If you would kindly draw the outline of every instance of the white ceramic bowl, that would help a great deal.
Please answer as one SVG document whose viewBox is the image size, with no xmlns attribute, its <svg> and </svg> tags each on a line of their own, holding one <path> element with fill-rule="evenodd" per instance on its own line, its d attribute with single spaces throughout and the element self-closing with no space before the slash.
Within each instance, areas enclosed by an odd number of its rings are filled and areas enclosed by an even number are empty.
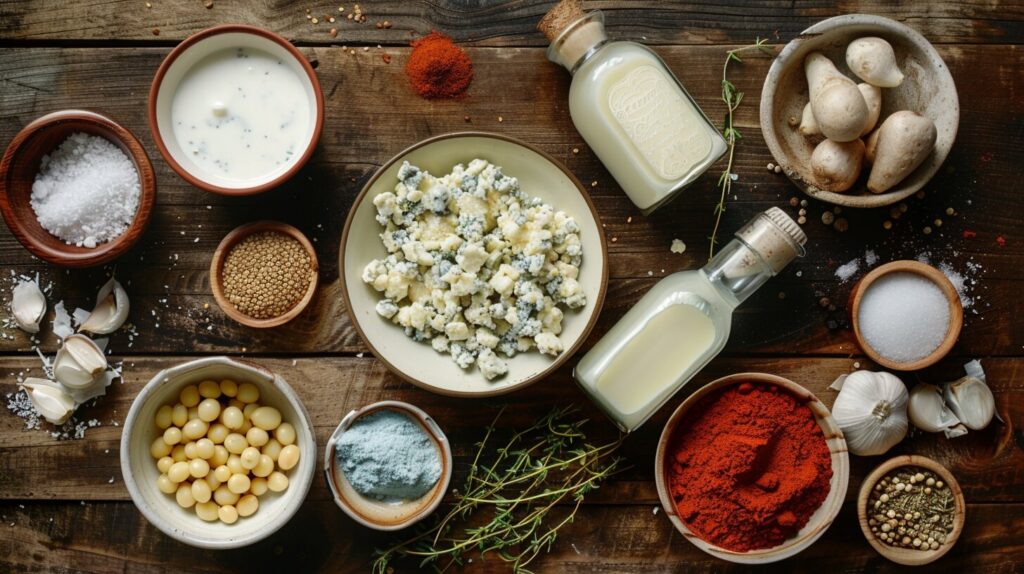
<svg viewBox="0 0 1024 574">
<path fill-rule="evenodd" d="M 157 147 L 167 162 L 180 176 L 191 184 L 204 190 L 225 195 L 245 195 L 258 193 L 279 185 L 296 173 L 312 155 L 321 133 L 324 118 L 323 97 L 318 79 L 312 67 L 303 55 L 287 40 L 264 29 L 243 25 L 223 25 L 204 30 L 187 38 L 171 51 L 160 66 L 151 86 L 148 104 L 149 123 Z M 232 179 L 210 172 L 195 163 L 187 152 L 182 149 L 174 135 L 171 110 L 176 89 L 188 71 L 210 54 L 233 48 L 246 48 L 260 50 L 281 59 L 303 83 L 311 114 L 308 137 L 301 153 L 295 153 L 292 160 L 268 171 L 260 177 L 242 180 Z"/>
<path fill-rule="evenodd" d="M 254 364 L 233 360 L 226 357 L 210 357 L 192 361 L 158 372 L 145 386 L 133 402 L 123 426 L 120 455 L 123 478 L 133 501 L 148 521 L 166 534 L 187 544 L 209 549 L 226 549 L 251 545 L 271 535 L 291 519 L 303 502 L 311 485 L 317 462 L 315 437 L 310 417 L 298 396 L 284 379 Z M 281 413 L 283 421 L 292 423 L 296 431 L 296 441 L 301 453 L 299 463 L 287 472 L 289 487 L 281 493 L 268 492 L 260 497 L 260 506 L 255 514 L 230 525 L 218 521 L 206 522 L 200 519 L 193 509 L 180 508 L 173 494 L 165 494 L 156 487 L 156 480 L 160 474 L 150 453 L 150 445 L 161 433 L 154 423 L 155 412 L 163 405 L 176 403 L 182 387 L 209 379 L 220 380 L 226 378 L 255 384 L 260 390 L 260 404 L 276 407 Z"/>
<path fill-rule="evenodd" d="M 760 122 L 763 135 L 773 157 L 793 183 L 813 197 L 837 205 L 868 208 L 884 206 L 903 200 L 921 189 L 936 173 L 946 158 L 956 137 L 959 119 L 959 103 L 955 85 L 948 68 L 934 47 L 917 31 L 899 22 L 879 16 L 866 14 L 848 14 L 824 20 L 803 31 L 800 36 L 788 43 L 772 64 L 765 80 L 760 107 Z M 846 47 L 852 41 L 863 36 L 876 36 L 885 39 L 893 46 L 899 67 L 906 76 L 899 88 L 882 88 L 882 107 L 878 126 L 894 111 L 913 110 L 933 120 L 937 129 L 937 140 L 933 151 L 917 169 L 886 193 L 876 194 L 866 190 L 866 180 L 870 167 L 865 165 L 860 179 L 849 191 L 838 193 L 821 190 L 815 186 L 809 160 L 817 141 L 806 138 L 790 122 L 790 118 L 799 119 L 809 96 L 803 65 L 806 54 L 818 50 L 831 59 L 838 69 L 856 82 L 860 81 L 848 69 L 845 58 Z"/>
<path fill-rule="evenodd" d="M 842 432 L 826 406 L 812 393 L 797 383 L 778 376 L 762 373 L 739 373 L 720 378 L 699 389 L 682 402 L 668 420 L 661 435 L 656 453 L 655 472 L 657 490 L 665 513 L 684 538 L 706 553 L 729 562 L 745 564 L 764 564 L 786 559 L 804 550 L 821 537 L 835 519 L 844 501 L 849 481 L 849 459 L 847 446 Z M 675 430 L 690 409 L 705 397 L 720 390 L 744 382 L 754 382 L 772 384 L 784 389 L 800 399 L 809 407 L 822 430 L 831 455 L 832 474 L 829 492 L 822 504 L 797 534 L 776 547 L 745 552 L 739 552 L 719 547 L 704 540 L 688 528 L 678 515 L 669 487 L 666 475 L 666 453 L 672 440 Z"/>
<path fill-rule="evenodd" d="M 447 437 L 434 420 L 425 412 L 411 404 L 399 401 L 381 401 L 349 412 L 342 420 L 331 436 L 326 446 L 323 463 L 325 478 L 337 505 L 354 520 L 367 527 L 383 531 L 392 531 L 405 528 L 427 517 L 438 507 L 447 491 L 452 476 L 452 453 Z M 355 421 L 365 415 L 381 410 L 392 410 L 408 416 L 418 423 L 437 448 L 442 465 L 441 476 L 433 488 L 417 500 L 388 502 L 376 501 L 361 496 L 351 485 L 335 461 L 337 442 Z"/>
<path fill-rule="evenodd" d="M 542 379 L 563 363 L 581 346 L 597 319 L 607 285 L 607 267 L 605 238 L 595 208 L 578 180 L 553 157 L 523 142 L 498 134 L 467 132 L 439 136 L 425 140 L 403 151 L 386 163 L 365 186 L 350 211 L 341 240 L 339 269 L 348 312 L 356 328 L 373 352 L 394 372 L 413 384 L 440 394 L 455 396 L 488 396 L 506 393 Z M 544 201 L 574 217 L 579 224 L 583 255 L 579 281 L 587 298 L 587 305 L 579 310 L 564 310 L 563 332 L 559 335 L 565 349 L 557 358 L 544 355 L 535 350 L 507 359 L 509 372 L 489 382 L 474 365 L 465 370 L 456 365 L 449 355 L 435 352 L 429 343 L 415 342 L 404 334 L 403 329 L 377 314 L 374 306 L 383 296 L 361 280 L 363 269 L 369 261 L 388 255 L 380 237 L 382 229 L 375 219 L 376 209 L 372 201 L 378 194 L 395 189 L 398 168 L 406 161 L 439 176 L 449 173 L 454 165 L 467 162 L 479 157 L 501 167 L 505 174 L 518 178 L 523 191 Z"/>
</svg>

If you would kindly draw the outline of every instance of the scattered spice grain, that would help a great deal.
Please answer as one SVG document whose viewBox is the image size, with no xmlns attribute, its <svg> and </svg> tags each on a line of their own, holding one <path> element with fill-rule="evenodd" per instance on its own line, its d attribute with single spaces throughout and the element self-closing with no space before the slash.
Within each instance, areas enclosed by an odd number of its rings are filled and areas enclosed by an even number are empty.
<svg viewBox="0 0 1024 574">
<path fill-rule="evenodd" d="M 280 316 L 295 306 L 305 294 L 312 279 L 313 272 L 310 257 L 299 241 L 285 234 L 267 231 L 252 234 L 235 245 L 226 256 L 222 273 L 225 296 L 240 312 L 256 319 L 266 319 Z"/>
</svg>

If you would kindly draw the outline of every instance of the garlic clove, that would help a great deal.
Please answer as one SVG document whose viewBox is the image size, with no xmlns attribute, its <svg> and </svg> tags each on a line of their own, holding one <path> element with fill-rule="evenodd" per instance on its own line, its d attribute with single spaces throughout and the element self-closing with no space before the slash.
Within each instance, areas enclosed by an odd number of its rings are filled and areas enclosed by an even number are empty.
<svg viewBox="0 0 1024 574">
<path fill-rule="evenodd" d="M 21 329 L 29 333 L 38 333 L 40 329 L 40 324 L 46 312 L 47 305 L 45 297 L 40 288 L 37 280 L 21 280 L 12 290 L 11 310 L 15 321 Z"/>
<path fill-rule="evenodd" d="M 947 406 L 944 400 L 942 389 L 935 385 L 924 383 L 920 383 L 911 391 L 908 406 L 908 412 L 911 422 L 920 429 L 929 432 L 943 432 L 950 438 L 966 434 L 967 430 L 960 420 Z"/>
<path fill-rule="evenodd" d="M 83 389 L 92 384 L 99 374 L 107 369 L 107 360 L 101 349 L 90 339 L 83 335 L 78 334 L 67 337 L 58 351 L 54 363 L 54 375 L 60 383 L 71 389 Z"/>
<path fill-rule="evenodd" d="M 54 334 L 62 340 L 74 334 L 74 330 L 71 324 L 71 317 L 64 306 L 64 302 L 60 300 L 54 307 L 55 316 L 53 320 L 52 327 Z"/>
<path fill-rule="evenodd" d="M 78 330 L 98 334 L 107 334 L 112 333 L 121 327 L 127 319 L 129 308 L 129 302 L 127 294 L 119 282 L 113 276 L 100 290 L 97 297 L 97 303 L 93 310 L 80 326 Z"/>
<path fill-rule="evenodd" d="M 966 376 L 947 385 L 944 392 L 944 396 L 946 403 L 955 416 L 968 428 L 972 430 L 982 430 L 991 422 L 995 412 L 995 403 L 993 394 L 987 384 L 980 379 L 972 376 Z"/>
<path fill-rule="evenodd" d="M 55 425 L 64 424 L 74 412 L 77 406 L 74 400 L 57 384 L 49 380 L 36 378 L 27 378 L 20 386 L 25 391 L 32 403 L 35 410 L 49 422 Z"/>
</svg>

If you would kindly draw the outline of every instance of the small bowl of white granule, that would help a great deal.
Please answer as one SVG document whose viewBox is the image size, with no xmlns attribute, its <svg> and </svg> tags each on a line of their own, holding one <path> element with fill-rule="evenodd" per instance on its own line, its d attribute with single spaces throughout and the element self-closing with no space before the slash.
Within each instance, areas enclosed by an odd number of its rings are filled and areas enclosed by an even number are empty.
<svg viewBox="0 0 1024 574">
<path fill-rule="evenodd" d="M 127 251 L 140 237 L 149 220 L 156 194 L 155 176 L 149 159 L 141 143 L 132 133 L 106 116 L 83 110 L 64 110 L 40 117 L 23 128 L 9 144 L 0 163 L 0 212 L 13 235 L 34 255 L 53 264 L 68 267 L 89 267 L 107 263 Z"/>
</svg>

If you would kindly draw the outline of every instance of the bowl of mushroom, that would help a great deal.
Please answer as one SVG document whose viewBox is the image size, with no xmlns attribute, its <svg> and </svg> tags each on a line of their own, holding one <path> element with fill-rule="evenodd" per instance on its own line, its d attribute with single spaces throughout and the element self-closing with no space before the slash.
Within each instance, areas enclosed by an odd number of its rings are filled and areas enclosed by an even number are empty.
<svg viewBox="0 0 1024 574">
<path fill-rule="evenodd" d="M 851 14 L 820 21 L 786 45 L 772 65 L 764 83 L 759 120 L 769 150 L 788 177 L 807 194 L 827 202 L 850 207 L 876 207 L 893 204 L 919 191 L 936 173 L 953 146 L 959 121 L 959 104 L 955 84 L 941 56 L 920 33 L 899 22 L 875 15 Z"/>
</svg>

